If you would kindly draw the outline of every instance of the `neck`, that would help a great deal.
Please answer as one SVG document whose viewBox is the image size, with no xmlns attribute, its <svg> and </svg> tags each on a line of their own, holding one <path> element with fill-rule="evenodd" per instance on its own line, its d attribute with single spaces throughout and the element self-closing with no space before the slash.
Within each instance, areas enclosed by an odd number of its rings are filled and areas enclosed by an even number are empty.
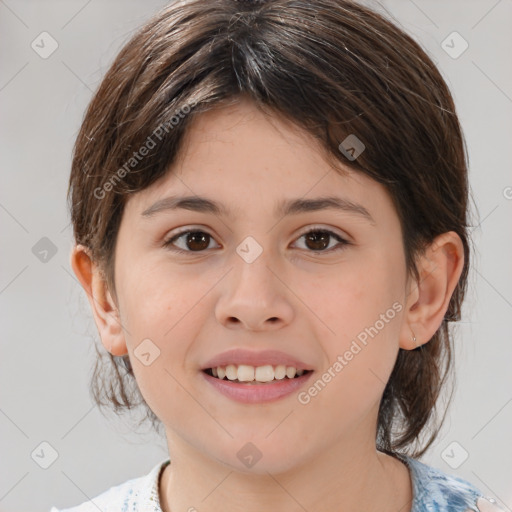
<svg viewBox="0 0 512 512">
<path fill-rule="evenodd" d="M 205 456 L 181 440 L 169 439 L 171 464 L 166 467 L 160 485 L 160 499 L 163 512 L 191 511 L 212 512 L 220 510 L 227 512 L 242 510 L 246 512 L 258 512 L 262 510 L 279 510 L 285 512 L 320 512 L 335 511 L 354 512 L 362 510 L 380 512 L 388 511 L 407 512 L 411 511 L 412 489 L 409 471 L 403 463 L 376 450 L 374 443 L 359 444 L 352 439 L 339 442 L 311 460 L 282 472 L 274 472 L 260 469 L 259 473 L 243 472 Z"/>
</svg>

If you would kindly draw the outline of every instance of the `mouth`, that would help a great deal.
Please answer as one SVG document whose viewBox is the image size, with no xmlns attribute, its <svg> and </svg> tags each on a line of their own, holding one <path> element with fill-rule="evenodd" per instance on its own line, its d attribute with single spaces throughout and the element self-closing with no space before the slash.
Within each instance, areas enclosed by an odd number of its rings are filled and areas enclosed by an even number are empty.
<svg viewBox="0 0 512 512">
<path fill-rule="evenodd" d="M 274 383 L 294 380 L 313 372 L 313 370 L 306 370 L 284 365 L 266 365 L 255 367 L 248 365 L 235 365 L 231 365 L 202 369 L 204 373 L 220 381 L 251 385 L 273 384 Z"/>
<path fill-rule="evenodd" d="M 283 351 L 271 349 L 257 351 L 237 348 L 218 354 L 201 365 L 199 373 L 204 379 L 208 389 L 221 394 L 233 401 L 246 404 L 251 404 L 276 401 L 289 397 L 298 392 L 312 379 L 316 368 L 310 363 L 306 363 L 299 358 Z"/>
<path fill-rule="evenodd" d="M 314 370 L 298 369 L 291 367 L 266 365 L 254 368 L 247 365 L 229 365 L 202 369 L 200 372 L 209 386 L 216 391 L 233 401 L 245 404 L 250 404 L 274 402 L 291 396 L 305 386 L 312 377 Z"/>
</svg>

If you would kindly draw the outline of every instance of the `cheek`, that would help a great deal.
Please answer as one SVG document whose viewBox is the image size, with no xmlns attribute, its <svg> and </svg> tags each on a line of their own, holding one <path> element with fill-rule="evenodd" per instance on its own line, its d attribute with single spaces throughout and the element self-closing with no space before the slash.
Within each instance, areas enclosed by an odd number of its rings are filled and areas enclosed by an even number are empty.
<svg viewBox="0 0 512 512">
<path fill-rule="evenodd" d="M 346 265 L 340 265 L 339 270 L 304 281 L 300 285 L 298 294 L 309 311 L 317 318 L 316 324 L 322 325 L 325 329 L 324 334 L 339 340 L 349 339 L 376 322 L 382 314 L 386 312 L 400 296 L 399 279 L 381 262 L 373 260 L 363 261 L 354 261 Z M 323 339 L 320 335 L 319 340 Z"/>
<path fill-rule="evenodd" d="M 205 294 L 205 289 L 196 280 L 192 283 L 174 274 L 166 275 L 154 269 L 146 272 L 142 270 L 125 282 L 124 318 L 128 329 L 126 340 L 136 381 L 144 400 L 159 418 L 165 418 L 166 413 L 174 414 L 187 412 L 179 408 L 180 400 L 187 404 L 187 396 L 180 384 L 184 379 L 184 367 L 190 342 L 197 336 L 197 331 L 202 324 L 196 317 L 200 310 L 197 306 L 198 298 Z"/>
<path fill-rule="evenodd" d="M 396 269 L 402 268 L 396 262 L 397 255 L 388 255 L 371 259 L 354 261 L 352 265 L 344 267 L 336 276 L 332 275 L 308 284 L 306 292 L 309 299 L 307 305 L 322 322 L 314 322 L 318 327 L 316 336 L 323 349 L 325 360 L 324 373 L 330 389 L 323 398 L 340 403 L 341 410 L 362 410 L 378 400 L 390 376 L 397 354 L 403 307 L 402 280 Z"/>
<path fill-rule="evenodd" d="M 192 278 L 185 272 L 167 269 L 162 265 L 132 265 L 138 271 L 126 275 L 123 284 L 123 291 L 124 301 L 121 309 L 132 336 L 132 343 L 137 341 L 135 337 L 153 337 L 159 344 L 168 345 L 168 340 L 173 337 L 174 332 L 182 330 L 191 324 L 190 320 L 182 321 L 185 317 L 193 316 L 201 297 L 206 294 L 209 286 L 204 280 Z"/>
<path fill-rule="evenodd" d="M 161 266 L 153 265 L 152 268 L 137 266 L 138 272 L 126 277 L 124 283 L 124 301 L 122 309 L 122 320 L 128 331 L 125 335 L 137 383 L 148 405 L 155 411 L 161 412 L 162 407 L 159 403 L 165 396 L 182 397 L 183 390 L 178 383 L 198 370 L 190 367 L 190 352 L 193 347 L 193 341 L 199 337 L 205 321 L 206 296 L 219 277 L 214 276 L 210 279 L 199 279 L 186 272 L 168 272 Z M 150 356 L 138 357 L 148 352 Z M 163 386 L 166 390 L 165 394 L 161 393 Z M 153 361 L 146 366 L 147 359 Z"/>
</svg>

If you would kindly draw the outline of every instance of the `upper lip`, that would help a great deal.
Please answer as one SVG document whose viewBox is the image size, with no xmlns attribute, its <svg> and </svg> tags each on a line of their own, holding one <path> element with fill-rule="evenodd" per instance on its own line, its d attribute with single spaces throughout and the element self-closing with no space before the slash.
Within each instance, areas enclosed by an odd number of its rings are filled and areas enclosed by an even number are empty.
<svg viewBox="0 0 512 512">
<path fill-rule="evenodd" d="M 200 369 L 204 370 L 221 366 L 226 366 L 230 364 L 239 365 L 243 364 L 252 366 L 279 365 L 292 366 L 299 370 L 312 370 L 311 366 L 286 353 L 276 350 L 251 351 L 244 349 L 231 349 L 215 356 L 206 362 Z"/>
</svg>

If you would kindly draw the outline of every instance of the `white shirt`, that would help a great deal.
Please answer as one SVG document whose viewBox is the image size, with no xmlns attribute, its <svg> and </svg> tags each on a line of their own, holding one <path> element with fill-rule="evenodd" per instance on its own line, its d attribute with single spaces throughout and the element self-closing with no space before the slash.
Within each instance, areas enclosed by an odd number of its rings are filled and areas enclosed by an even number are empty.
<svg viewBox="0 0 512 512">
<path fill-rule="evenodd" d="M 155 465 L 147 475 L 129 480 L 121 484 L 110 488 L 91 500 L 70 508 L 63 509 L 51 508 L 50 512 L 96 512 L 100 511 L 105 512 L 162 512 L 159 497 L 159 484 L 161 472 L 169 464 L 170 460 L 168 458 Z"/>
</svg>

